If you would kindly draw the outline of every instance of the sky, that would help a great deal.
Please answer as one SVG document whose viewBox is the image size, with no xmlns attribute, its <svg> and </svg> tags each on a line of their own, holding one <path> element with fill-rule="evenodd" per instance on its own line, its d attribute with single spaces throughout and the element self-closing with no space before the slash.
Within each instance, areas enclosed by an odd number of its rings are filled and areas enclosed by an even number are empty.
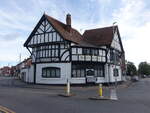
<svg viewBox="0 0 150 113">
<path fill-rule="evenodd" d="M 76 29 L 82 34 L 86 29 L 91 29 L 109 26 L 112 26 L 113 22 L 117 22 L 119 29 L 126 56 L 126 60 L 134 62 L 137 67 L 140 62 L 146 61 L 150 63 L 150 6 L 150 0 L 0 0 L 0 67 L 7 65 L 11 66 L 19 63 L 21 54 L 21 60 L 23 60 L 28 57 L 29 57 L 30 53 L 23 46 L 24 42 L 25 42 L 32 31 L 43 14 L 44 12 L 49 15 L 65 23 L 65 18 L 66 14 L 70 13 L 72 20 L 72 27 Z"/>
</svg>

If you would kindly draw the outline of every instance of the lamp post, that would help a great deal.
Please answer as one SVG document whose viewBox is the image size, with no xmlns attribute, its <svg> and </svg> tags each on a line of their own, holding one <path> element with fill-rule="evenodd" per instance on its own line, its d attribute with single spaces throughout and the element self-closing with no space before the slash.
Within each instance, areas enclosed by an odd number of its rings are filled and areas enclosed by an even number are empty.
<svg viewBox="0 0 150 113">
<path fill-rule="evenodd" d="M 116 68 L 117 62 L 116 55 L 116 51 L 115 49 L 114 51 L 114 70 L 115 82 L 115 88 L 117 88 L 117 72 Z M 113 39 L 114 37 L 115 32 L 114 25 L 118 22 L 113 22 Z M 115 45 L 116 42 L 114 42 L 114 50 L 115 48 L 116 46 L 115 47 L 116 43 Z"/>
<path fill-rule="evenodd" d="M 116 45 L 115 47 L 116 43 L 115 45 L 116 42 L 114 42 L 114 67 L 113 76 L 115 76 L 115 85 L 113 89 L 111 91 L 110 99 L 113 100 L 118 100 L 116 91 L 117 87 L 117 76 L 116 73 L 117 75 L 116 64 L 117 64 L 116 59 L 116 48 L 115 50 Z M 114 37 L 115 32 L 114 25 L 118 22 L 114 22 L 112 27 L 113 29 L 113 39 Z"/>
</svg>

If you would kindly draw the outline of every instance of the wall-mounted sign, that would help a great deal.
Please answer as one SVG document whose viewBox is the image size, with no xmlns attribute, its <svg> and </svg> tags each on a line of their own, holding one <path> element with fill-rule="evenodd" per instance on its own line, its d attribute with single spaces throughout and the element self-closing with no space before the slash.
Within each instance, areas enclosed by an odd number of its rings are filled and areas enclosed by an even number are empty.
<svg viewBox="0 0 150 113">
<path fill-rule="evenodd" d="M 95 83 L 97 79 L 96 77 L 92 76 L 86 76 L 86 82 L 89 83 Z"/>
<path fill-rule="evenodd" d="M 89 83 L 95 83 L 96 81 L 96 79 L 94 69 L 86 69 L 86 82 Z"/>
</svg>

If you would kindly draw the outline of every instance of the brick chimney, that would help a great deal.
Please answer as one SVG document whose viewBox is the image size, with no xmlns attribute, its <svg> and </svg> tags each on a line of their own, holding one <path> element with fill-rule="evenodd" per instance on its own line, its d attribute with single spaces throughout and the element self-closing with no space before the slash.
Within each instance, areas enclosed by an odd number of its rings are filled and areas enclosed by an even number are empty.
<svg viewBox="0 0 150 113">
<path fill-rule="evenodd" d="M 72 15 L 68 14 L 66 15 L 66 19 L 67 31 L 70 32 L 71 26 L 71 16 Z"/>
</svg>

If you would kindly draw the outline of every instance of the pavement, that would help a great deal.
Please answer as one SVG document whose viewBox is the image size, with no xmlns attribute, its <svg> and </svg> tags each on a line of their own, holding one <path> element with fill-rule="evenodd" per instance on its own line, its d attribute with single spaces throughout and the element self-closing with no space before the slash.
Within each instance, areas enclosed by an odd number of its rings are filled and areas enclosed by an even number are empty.
<svg viewBox="0 0 150 113">
<path fill-rule="evenodd" d="M 63 88 L 66 86 L 64 85 L 51 85 L 41 84 L 37 84 L 27 83 L 22 81 L 16 77 L 0 77 L 0 86 L 12 87 L 25 88 L 40 89 L 48 89 Z M 129 87 L 132 83 L 131 81 L 127 81 L 122 84 L 118 84 L 117 88 L 122 88 Z M 85 85 L 72 85 L 73 87 L 82 88 L 91 88 L 99 86 L 97 85 L 87 85 L 89 86 Z M 103 88 L 112 88 L 115 86 L 112 86 L 104 85 Z"/>
<path fill-rule="evenodd" d="M 37 85 L 27 84 L 23 82 L 22 82 L 16 78 L 8 77 L 0 77 L 0 106 L 2 106 L 16 113 L 150 113 L 150 92 L 149 88 L 150 84 L 150 78 L 142 79 L 138 82 L 134 83 L 128 82 L 124 84 L 117 87 L 117 95 L 119 100 L 118 101 L 102 100 L 91 100 L 87 98 L 98 95 L 98 86 L 86 87 L 75 86 L 71 87 L 71 92 L 76 95 L 67 98 L 59 96 L 57 95 L 64 93 L 65 86 L 61 86 L 41 85 Z M 110 88 L 106 87 L 104 87 L 103 95 L 109 97 L 110 95 Z"/>
</svg>

